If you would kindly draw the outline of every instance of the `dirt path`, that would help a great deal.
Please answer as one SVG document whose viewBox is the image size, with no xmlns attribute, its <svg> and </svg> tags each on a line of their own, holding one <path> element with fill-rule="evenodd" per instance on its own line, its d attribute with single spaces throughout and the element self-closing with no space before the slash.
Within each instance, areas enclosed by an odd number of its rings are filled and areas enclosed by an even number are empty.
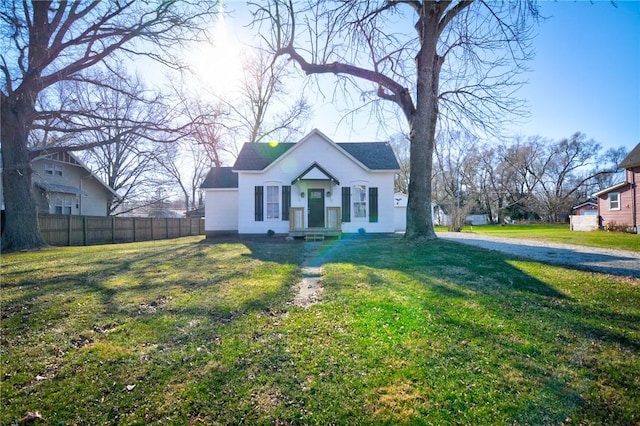
<svg viewBox="0 0 640 426">
<path fill-rule="evenodd" d="M 439 238 L 446 239 L 506 253 L 547 263 L 556 264 L 587 270 L 615 275 L 640 278 L 640 253 L 628 251 L 589 247 L 522 239 L 504 238 L 471 233 L 442 232 L 437 234 Z"/>
<path fill-rule="evenodd" d="M 302 279 L 298 284 L 298 291 L 292 303 L 296 306 L 306 308 L 321 301 L 321 291 L 322 293 L 321 281 L 323 270 L 322 266 L 312 265 L 312 260 L 316 255 L 322 246 L 322 242 L 304 242 L 304 259 L 302 265 Z"/>
</svg>

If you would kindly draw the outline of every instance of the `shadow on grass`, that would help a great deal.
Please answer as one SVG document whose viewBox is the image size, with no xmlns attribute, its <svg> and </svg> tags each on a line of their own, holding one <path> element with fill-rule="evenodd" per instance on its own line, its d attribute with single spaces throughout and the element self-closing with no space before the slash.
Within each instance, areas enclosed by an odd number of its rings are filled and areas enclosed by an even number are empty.
<svg viewBox="0 0 640 426">
<path fill-rule="evenodd" d="M 290 285 L 298 276 L 297 264 L 301 260 L 299 247 L 288 244 L 266 244 L 261 241 L 228 239 L 221 241 L 204 240 L 198 243 L 172 245 L 165 248 L 130 250 L 132 245 L 107 246 L 106 253 L 89 254 L 97 247 L 88 248 L 86 255 L 67 258 L 60 256 L 60 261 L 49 265 L 46 250 L 36 254 L 42 256 L 42 266 L 35 265 L 36 260 L 23 267 L 19 263 L 9 271 L 3 270 L 3 291 L 14 291 L 17 295 L 11 297 L 10 302 L 3 303 L 1 320 L 7 320 L 17 315 L 22 315 L 20 327 L 30 328 L 29 318 L 46 307 L 46 302 L 56 300 L 62 313 L 47 319 L 45 327 L 56 328 L 58 322 L 64 322 L 75 301 L 88 297 L 95 299 L 92 309 L 107 316 L 124 315 L 133 318 L 149 318 L 169 314 L 208 316 L 211 320 L 226 323 L 241 314 L 272 309 L 274 304 L 283 305 L 283 295 L 288 294 Z M 276 273 L 285 275 L 273 291 L 261 293 L 256 291 L 255 297 L 241 294 L 226 302 L 218 293 L 232 291 L 236 283 L 252 278 L 252 274 L 259 272 L 269 275 L 271 262 L 281 266 L 290 266 L 290 272 L 282 272 L 275 265 Z M 195 302 L 187 304 L 172 303 L 173 299 L 187 296 Z"/>
<path fill-rule="evenodd" d="M 43 382 L 35 392 L 24 386 L 25 399 L 67 381 L 76 389 L 76 370 L 93 383 L 119 383 L 117 391 L 86 384 L 89 396 L 79 395 L 62 421 L 82 423 L 83 418 L 74 412 L 85 403 L 96 411 L 95 423 L 112 422 L 113 408 L 120 413 L 135 413 L 141 421 L 162 423 L 176 411 L 183 425 L 202 416 L 203 422 L 273 424 L 277 418 L 293 424 L 397 423 L 365 405 L 380 387 L 407 374 L 406 390 L 422 381 L 428 393 L 406 401 L 416 402 L 414 423 L 436 411 L 443 414 L 430 423 L 479 423 L 482 417 L 472 417 L 471 411 L 481 405 L 503 404 L 497 409 L 487 408 L 488 424 L 559 424 L 589 404 L 610 411 L 587 419 L 586 423 L 623 424 L 627 418 L 605 400 L 588 403 L 588 395 L 578 382 L 587 383 L 601 359 L 594 355 L 597 345 L 613 343 L 636 354 L 640 348 L 636 338 L 624 332 L 639 315 L 613 311 L 604 305 L 587 304 L 568 296 L 561 287 L 540 280 L 513 266 L 511 257 L 442 240 L 416 245 L 394 237 L 376 238 L 356 236 L 328 241 L 305 253 L 305 242 L 270 239 L 226 239 L 171 246 L 161 250 L 130 252 L 126 257 L 106 255 L 96 262 L 90 255 L 76 260 L 77 272 L 69 272 L 73 264 L 64 265 L 47 281 L 10 282 L 11 291 L 23 286 L 23 295 L 11 300 L 11 306 L 27 306 L 33 317 L 14 322 L 12 333 L 36 337 L 35 328 L 61 329 L 82 297 L 89 294 L 97 300 L 91 317 L 75 314 L 84 323 L 72 330 L 77 334 L 54 336 L 66 340 L 70 352 L 85 344 L 87 330 L 98 330 L 92 339 L 116 340 L 128 348 L 137 347 L 125 361 L 110 355 L 84 354 L 57 379 Z M 285 305 L 305 254 L 312 266 L 325 265 L 326 302 L 306 311 Z M 131 374 L 152 384 L 136 388 L 143 396 L 121 391 Z M 254 286 L 259 289 L 277 272 L 282 277 L 273 290 L 246 295 Z M 390 353 L 402 350 L 405 342 L 415 343 L 419 349 L 409 357 L 394 359 Z M 95 365 L 103 362 L 122 376 L 113 379 L 108 368 L 92 374 L 84 359 Z M 608 386 L 628 386 L 624 373 L 618 384 L 606 376 L 593 379 Z M 40 305 L 53 310 L 59 302 L 61 310 L 47 319 L 39 316 Z M 345 276 L 332 275 L 331 266 L 348 265 Z M 101 391 L 116 401 L 102 411 Z M 370 321 L 377 315 L 380 319 L 366 327 L 351 327 L 354 323 Z M 422 341 L 430 339 L 434 350 L 420 352 Z M 376 372 L 383 371 L 384 385 L 375 382 Z M 587 378 L 568 378 L 568 369 Z M 441 406 L 424 403 L 433 396 Z M 567 346 L 582 348 L 569 354 Z M 404 320 L 414 314 L 416 324 Z M 484 395 L 499 395 L 495 402 Z M 55 363 L 68 363 L 66 355 Z M 407 287 L 404 280 L 420 284 Z M 414 370 L 401 371 L 409 363 Z"/>
<path fill-rule="evenodd" d="M 532 276 L 513 266 L 511 262 L 523 260 L 511 256 L 454 242 L 439 240 L 422 244 L 402 241 L 401 237 L 394 236 L 381 240 L 369 240 L 370 247 L 360 245 L 357 239 L 335 241 L 327 245 L 318 256 L 319 261 L 326 263 L 350 263 L 375 269 L 389 269 L 409 274 L 446 298 L 465 298 L 480 293 L 491 297 L 485 299 L 499 306 L 526 309 L 526 304 L 534 304 L 547 313 L 560 314 L 567 325 L 573 324 L 584 333 L 620 343 L 635 351 L 640 350 L 640 343 L 610 330 L 605 324 L 612 322 L 631 324 L 640 324 L 639 314 L 628 314 L 612 311 L 602 304 L 598 308 L 576 303 L 561 290 Z M 380 278 L 370 273 L 372 284 L 383 282 Z M 603 326 L 593 326 L 599 319 Z M 539 320 L 545 320 L 544 314 Z"/>
<path fill-rule="evenodd" d="M 544 398 L 561 400 L 557 413 L 540 413 L 539 401 L 522 402 L 516 422 L 562 423 L 575 410 L 602 410 L 594 414 L 599 420 L 625 423 L 629 421 L 629 407 L 615 407 L 616 398 L 593 397 L 566 377 L 566 368 L 578 377 L 584 369 L 597 369 L 596 364 L 603 361 L 597 354 L 608 350 L 639 354 L 640 346 L 637 310 L 631 314 L 587 297 L 576 298 L 568 295 L 562 284 L 543 281 L 514 266 L 513 262 L 523 260 L 499 253 L 454 242 L 440 240 L 419 244 L 402 241 L 398 236 L 384 240 L 371 240 L 362 245 L 356 240 L 342 240 L 329 243 L 318 256 L 319 262 L 326 264 L 348 264 L 364 272 L 360 279 L 370 285 L 373 292 L 376 287 L 387 285 L 390 293 L 395 285 L 379 275 L 387 270 L 423 284 L 426 292 L 436 294 L 422 307 L 437 316 L 439 323 L 453 334 L 461 344 L 451 350 L 464 352 L 468 342 L 477 342 L 487 350 L 503 355 L 508 370 L 520 371 L 519 375 L 539 384 Z M 599 377 L 593 377 L 592 391 L 601 386 L 618 386 L 618 392 L 635 387 L 628 371 L 616 376 L 601 369 Z M 339 277 L 326 285 L 340 292 L 350 287 L 352 283 L 339 282 Z M 639 392 L 636 386 L 631 395 Z"/>
</svg>

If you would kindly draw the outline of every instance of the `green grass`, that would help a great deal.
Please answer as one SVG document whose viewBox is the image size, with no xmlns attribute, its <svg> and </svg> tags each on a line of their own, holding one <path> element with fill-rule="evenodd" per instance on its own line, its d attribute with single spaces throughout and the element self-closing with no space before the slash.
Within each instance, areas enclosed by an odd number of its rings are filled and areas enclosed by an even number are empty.
<svg viewBox="0 0 640 426">
<path fill-rule="evenodd" d="M 465 226 L 462 231 L 489 235 L 499 237 L 503 237 L 527 239 L 536 239 L 560 243 L 606 248 L 625 250 L 640 252 L 640 235 L 616 232 L 598 231 L 585 232 L 575 231 L 571 231 L 568 224 L 524 224 L 522 225 L 510 225 L 502 226 L 494 225 L 472 226 Z M 447 231 L 446 227 L 437 227 L 436 230 L 440 232 Z"/>
<path fill-rule="evenodd" d="M 392 238 L 359 238 L 326 242 L 310 263 L 324 265 L 322 302 L 304 310 L 289 304 L 300 276 L 303 243 L 227 242 L 211 244 L 192 237 L 158 242 L 73 248 L 57 248 L 2 255 L 0 398 L 0 424 L 12 424 L 29 412 L 39 411 L 46 424 L 330 424 L 639 424 L 640 396 L 640 281 L 539 264 L 445 241 L 419 245 Z"/>
</svg>

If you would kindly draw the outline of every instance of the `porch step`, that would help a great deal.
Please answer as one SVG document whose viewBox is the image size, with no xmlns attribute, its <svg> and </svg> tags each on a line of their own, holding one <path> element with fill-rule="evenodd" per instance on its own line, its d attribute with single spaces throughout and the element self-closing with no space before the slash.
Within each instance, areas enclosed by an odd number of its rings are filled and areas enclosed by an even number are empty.
<svg viewBox="0 0 640 426">
<path fill-rule="evenodd" d="M 305 241 L 324 241 L 325 237 L 324 233 L 305 233 Z"/>
</svg>

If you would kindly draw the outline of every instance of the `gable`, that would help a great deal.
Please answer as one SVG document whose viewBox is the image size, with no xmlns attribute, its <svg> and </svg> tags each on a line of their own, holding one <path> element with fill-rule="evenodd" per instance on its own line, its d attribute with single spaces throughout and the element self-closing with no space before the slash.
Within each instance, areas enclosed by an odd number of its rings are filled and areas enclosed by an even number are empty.
<svg viewBox="0 0 640 426">
<path fill-rule="evenodd" d="M 293 179 L 291 183 L 292 185 L 299 181 L 304 180 L 317 180 L 324 181 L 328 180 L 340 186 L 340 181 L 315 162 L 313 164 L 300 174 L 300 175 Z"/>
<path fill-rule="evenodd" d="M 46 153 L 46 148 L 39 149 L 30 149 L 30 155 L 33 161 L 38 160 L 49 160 L 56 161 L 73 165 L 79 166 L 88 169 L 80 161 L 79 159 L 69 152 L 56 152 L 49 154 Z"/>
<path fill-rule="evenodd" d="M 87 172 L 91 178 L 97 182 L 108 194 L 107 196 L 112 196 L 120 199 L 120 197 L 115 190 L 101 179 L 86 165 L 76 156 L 71 151 L 62 151 L 49 153 L 47 152 L 48 148 L 32 148 L 28 150 L 31 158 L 32 164 L 40 162 L 47 162 L 51 161 L 66 164 L 80 168 Z M 53 191 L 56 192 L 65 192 L 63 191 Z"/>
</svg>

